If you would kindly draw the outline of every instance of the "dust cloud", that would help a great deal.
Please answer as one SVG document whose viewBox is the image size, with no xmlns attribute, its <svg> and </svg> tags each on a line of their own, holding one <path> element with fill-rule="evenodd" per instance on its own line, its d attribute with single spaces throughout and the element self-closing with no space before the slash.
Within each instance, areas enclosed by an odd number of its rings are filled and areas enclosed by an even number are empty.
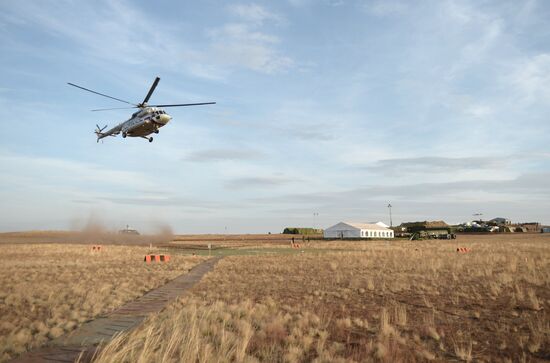
<svg viewBox="0 0 550 363">
<path fill-rule="evenodd" d="M 91 216 L 82 227 L 75 231 L 73 222 L 73 231 L 68 238 L 67 242 L 90 244 L 109 244 L 132 245 L 143 245 L 167 243 L 173 240 L 173 231 L 170 225 L 163 223 L 158 223 L 154 226 L 152 234 L 135 234 L 129 233 L 123 229 L 118 229 L 107 225 L 95 216 Z"/>
</svg>

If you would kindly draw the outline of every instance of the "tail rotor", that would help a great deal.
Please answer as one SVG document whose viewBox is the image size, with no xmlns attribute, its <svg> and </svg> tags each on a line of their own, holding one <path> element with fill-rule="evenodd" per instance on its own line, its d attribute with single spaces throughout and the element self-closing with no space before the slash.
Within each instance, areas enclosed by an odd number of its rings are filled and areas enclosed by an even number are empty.
<svg viewBox="0 0 550 363">
<path fill-rule="evenodd" d="M 105 135 L 101 132 L 103 132 L 107 126 L 106 124 L 103 128 L 98 127 L 100 126 L 96 124 L 97 129 L 93 132 L 97 135 L 97 142 L 99 142 L 99 140 Z"/>
</svg>

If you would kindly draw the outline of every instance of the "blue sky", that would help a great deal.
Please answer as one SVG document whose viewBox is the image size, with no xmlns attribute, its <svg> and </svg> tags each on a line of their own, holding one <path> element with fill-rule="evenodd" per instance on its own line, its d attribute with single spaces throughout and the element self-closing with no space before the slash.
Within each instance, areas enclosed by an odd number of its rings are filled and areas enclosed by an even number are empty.
<svg viewBox="0 0 550 363">
<path fill-rule="evenodd" d="M 178 233 L 229 233 L 280 232 L 285 225 L 327 227 L 339 221 L 389 221 L 387 203 L 393 204 L 393 222 L 440 219 L 453 223 L 471 220 L 476 212 L 487 218 L 502 216 L 518 221 L 539 221 L 550 224 L 550 23 L 550 4 L 545 1 L 401 1 L 294 0 L 275 2 L 81 1 L 28 1 L 0 2 L 0 95 L 2 138 L 0 145 L 0 231 L 77 228 L 93 217 L 114 228 L 128 224 L 148 232 L 169 224 Z M 119 107 L 124 105 L 65 85 L 71 82 L 136 103 L 142 100 L 156 75 L 162 79 L 150 103 L 218 102 L 212 106 L 167 109 L 174 118 L 149 145 L 144 139 L 109 138 L 97 145 L 93 131 L 96 123 L 113 125 L 128 117 L 128 111 L 89 112 L 95 108 Z"/>
</svg>

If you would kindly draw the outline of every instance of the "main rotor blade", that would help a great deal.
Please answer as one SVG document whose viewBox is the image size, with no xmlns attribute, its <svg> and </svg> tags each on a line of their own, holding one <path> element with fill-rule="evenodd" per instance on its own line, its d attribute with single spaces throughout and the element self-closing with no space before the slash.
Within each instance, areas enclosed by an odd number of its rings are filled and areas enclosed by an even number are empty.
<svg viewBox="0 0 550 363">
<path fill-rule="evenodd" d="M 107 95 L 91 90 L 77 85 L 72 83 L 68 83 L 70 82 L 66 83 L 74 87 L 79 88 L 86 91 L 103 96 L 109 98 L 125 103 L 133 105 L 136 105 L 132 103 L 121 99 L 120 99 Z"/>
<path fill-rule="evenodd" d="M 142 104 L 146 104 L 150 98 L 158 84 L 160 80 L 159 76 L 158 78 L 157 76 L 153 83 L 151 87 Z"/>
<path fill-rule="evenodd" d="M 212 104 L 216 104 L 216 102 L 206 102 L 204 103 L 197 103 L 179 104 L 175 104 L 157 105 L 148 105 L 151 107 L 175 107 L 188 106 L 207 105 Z"/>
<path fill-rule="evenodd" d="M 105 111 L 112 110 L 127 109 L 140 108 L 137 106 L 133 106 L 135 107 L 126 107 L 114 108 L 98 109 L 94 109 L 90 111 Z"/>
</svg>

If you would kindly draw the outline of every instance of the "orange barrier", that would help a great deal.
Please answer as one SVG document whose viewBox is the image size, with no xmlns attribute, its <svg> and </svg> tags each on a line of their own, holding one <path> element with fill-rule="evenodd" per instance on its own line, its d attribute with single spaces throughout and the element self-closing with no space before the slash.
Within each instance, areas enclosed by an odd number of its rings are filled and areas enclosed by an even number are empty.
<svg viewBox="0 0 550 363">
<path fill-rule="evenodd" d="M 148 263 L 155 262 L 169 262 L 170 260 L 170 255 L 146 255 L 144 258 L 144 262 Z"/>
<path fill-rule="evenodd" d="M 472 251 L 468 248 L 462 247 L 458 247 L 456 251 L 459 253 L 466 253 Z"/>
<path fill-rule="evenodd" d="M 91 249 L 92 252 L 101 252 L 102 248 L 102 246 L 100 245 L 93 245 Z"/>
</svg>

